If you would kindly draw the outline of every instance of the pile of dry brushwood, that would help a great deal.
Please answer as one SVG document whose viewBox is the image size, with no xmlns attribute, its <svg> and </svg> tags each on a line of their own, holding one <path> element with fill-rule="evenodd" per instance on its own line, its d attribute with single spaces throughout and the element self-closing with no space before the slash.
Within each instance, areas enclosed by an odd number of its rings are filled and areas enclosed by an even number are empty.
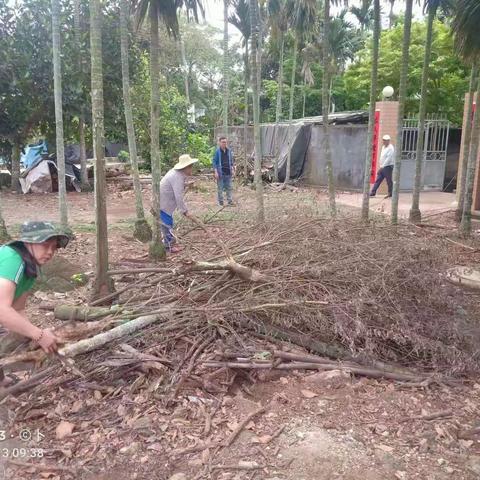
<svg viewBox="0 0 480 480">
<path fill-rule="evenodd" d="M 128 377 L 128 372 L 139 369 L 160 372 L 157 388 L 174 396 L 188 382 L 215 392 L 214 375 L 232 368 L 241 371 L 259 369 L 344 369 L 354 374 L 411 382 L 428 381 L 439 375 L 456 375 L 478 370 L 477 349 L 479 335 L 476 298 L 445 281 L 443 274 L 451 263 L 452 243 L 426 229 L 404 226 L 394 228 L 380 222 L 367 226 L 347 217 L 334 220 L 305 218 L 300 215 L 296 218 L 284 217 L 261 228 L 246 224 L 219 228 L 199 226 L 183 233 L 184 255 L 160 266 L 132 267 L 133 262 L 110 272 L 116 281 L 116 293 L 99 300 L 92 306 L 58 307 L 56 318 L 70 320 L 55 332 L 66 342 L 55 361 L 46 363 L 28 380 L 13 387 L 10 393 L 86 381 L 107 382 Z M 43 355 L 39 350 L 0 360 L 3 365 L 20 360 L 42 360 Z M 301 346 L 304 350 L 290 353 L 275 345 L 276 340 Z M 247 339 L 264 339 L 267 351 L 253 351 Z M 98 306 L 113 300 L 117 303 L 113 308 Z"/>
</svg>

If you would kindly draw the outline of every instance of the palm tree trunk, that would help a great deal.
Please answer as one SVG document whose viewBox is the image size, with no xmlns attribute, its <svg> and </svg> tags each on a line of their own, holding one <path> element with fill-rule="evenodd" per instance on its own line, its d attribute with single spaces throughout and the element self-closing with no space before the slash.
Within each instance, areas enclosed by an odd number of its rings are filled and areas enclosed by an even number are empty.
<svg viewBox="0 0 480 480">
<path fill-rule="evenodd" d="M 458 204 L 456 212 L 456 218 L 459 223 L 462 219 L 465 193 L 465 187 L 467 172 L 467 168 L 470 150 L 472 131 L 472 117 L 476 83 L 479 71 L 477 62 L 473 64 L 471 71 L 470 84 L 469 88 L 467 114 L 467 122 L 465 127 L 463 153 L 461 161 L 461 176 L 459 184 L 458 199 Z"/>
<path fill-rule="evenodd" d="M 58 174 L 59 209 L 60 219 L 60 223 L 64 228 L 68 227 L 68 211 L 66 193 L 65 166 L 63 120 L 62 91 L 61 58 L 60 31 L 60 5 L 59 0 L 51 0 L 53 57 L 54 81 L 55 127 L 56 125 L 56 155 Z"/>
<path fill-rule="evenodd" d="M 228 50 L 229 46 L 228 27 L 228 0 L 223 0 L 224 10 L 224 25 L 223 48 L 223 135 L 228 136 L 228 119 L 229 97 L 229 78 L 228 74 L 229 60 L 228 56 L 229 54 Z"/>
<path fill-rule="evenodd" d="M 399 193 L 401 168 L 402 146 L 403 123 L 406 99 L 409 61 L 409 55 L 411 32 L 413 0 L 406 0 L 402 54 L 402 62 L 399 91 L 399 105 L 397 123 L 397 143 L 395 151 L 395 159 L 393 175 L 392 215 L 391 220 L 394 225 L 398 223 L 398 211 Z"/>
<path fill-rule="evenodd" d="M 422 75 L 421 92 L 421 96 L 419 112 L 419 124 L 417 145 L 416 158 L 416 164 L 412 204 L 409 217 L 410 221 L 416 223 L 421 222 L 421 213 L 419 204 L 420 198 L 420 192 L 422 185 L 422 172 L 424 152 L 424 146 L 425 125 L 428 94 L 428 89 L 429 69 L 431 57 L 434 19 L 436 15 L 436 9 L 431 7 L 428 14 L 427 31 L 425 53 Z"/>
<path fill-rule="evenodd" d="M 394 17 L 395 19 L 394 12 L 394 8 L 395 0 L 388 0 L 390 1 L 390 5 L 389 22 L 389 27 L 390 29 L 393 28 L 394 24 Z"/>
<path fill-rule="evenodd" d="M 302 114 L 302 118 L 305 118 L 306 104 L 306 90 L 307 84 L 306 86 L 306 81 L 304 78 L 303 85 L 303 99 Z"/>
<path fill-rule="evenodd" d="M 3 216 L 1 206 L 1 200 L 0 203 L 0 244 L 2 244 L 8 242 L 11 238 L 9 234 L 8 233 L 5 222 Z"/>
<path fill-rule="evenodd" d="M 370 180 L 372 165 L 372 158 L 374 137 L 375 119 L 378 79 L 379 47 L 380 43 L 381 21 L 381 13 L 380 0 L 374 0 L 374 27 L 372 45 L 372 63 L 371 80 L 370 101 L 369 118 L 367 142 L 367 151 L 365 160 L 364 173 L 363 195 L 362 204 L 362 219 L 367 222 L 369 218 L 369 204 Z"/>
<path fill-rule="evenodd" d="M 329 37 L 330 13 L 330 0 L 326 0 L 324 4 L 324 21 L 323 44 L 323 68 L 322 91 L 323 130 L 323 148 L 325 156 L 328 181 L 329 201 L 330 211 L 332 216 L 336 216 L 335 182 L 333 172 L 333 167 L 331 155 L 330 144 L 329 111 L 330 105 L 329 77 L 330 65 L 330 48 L 328 39 Z"/>
<path fill-rule="evenodd" d="M 151 228 L 145 218 L 142 196 L 142 192 L 139 175 L 138 166 L 137 148 L 135 134 L 132 109 L 130 94 L 130 85 L 128 51 L 128 21 L 129 7 L 128 0 L 120 0 L 120 24 L 122 81 L 125 118 L 130 158 L 132 169 L 133 183 L 135 196 L 136 218 L 134 233 L 134 237 L 143 242 L 147 242 L 151 240 L 152 236 Z"/>
<path fill-rule="evenodd" d="M 95 164 L 94 178 L 96 237 L 96 274 L 94 292 L 94 296 L 100 296 L 110 292 L 112 288 L 108 273 L 108 232 L 106 200 L 107 195 L 104 152 L 105 148 L 104 131 L 103 71 L 102 48 L 102 10 L 100 0 L 90 0 L 90 38 L 91 60 L 91 85 L 92 107 L 92 128 Z"/>
<path fill-rule="evenodd" d="M 88 177 L 86 151 L 85 130 L 85 118 L 84 107 L 80 106 L 79 125 L 79 141 L 81 177 L 81 187 L 82 191 L 87 191 L 91 188 Z M 77 51 L 77 66 L 78 70 L 77 73 L 83 81 L 84 75 L 82 57 L 82 40 L 81 15 L 80 0 L 74 0 L 73 4 L 74 10 L 74 22 L 75 40 Z"/>
<path fill-rule="evenodd" d="M 160 191 L 161 169 L 160 156 L 159 133 L 159 64 L 160 52 L 157 5 L 154 1 L 150 5 L 150 68 L 151 90 L 151 148 L 152 188 L 154 223 L 152 241 L 149 251 L 151 259 L 160 260 L 165 258 L 166 254 L 161 235 L 160 204 Z"/>
<path fill-rule="evenodd" d="M 248 160 L 247 141 L 248 137 L 247 133 L 247 129 L 249 118 L 249 95 L 248 88 L 250 79 L 249 76 L 249 58 L 248 39 L 245 39 L 245 57 L 244 61 L 245 63 L 244 68 L 245 72 L 245 87 L 244 92 L 245 96 L 244 121 L 244 136 L 243 140 L 244 144 L 244 159 L 245 177 L 245 181 L 247 181 L 249 177 L 248 172 L 249 171 Z"/>
<path fill-rule="evenodd" d="M 473 122 L 469 156 L 467 169 L 465 190 L 464 197 L 463 213 L 460 225 L 460 233 L 467 238 L 471 233 L 471 223 L 473 194 L 473 189 L 479 149 L 480 137 L 480 107 L 479 103 L 480 95 L 480 77 L 479 77 L 477 89 L 477 107 L 475 110 L 474 118 Z"/>
<path fill-rule="evenodd" d="M 260 120 L 259 91 L 259 78 L 260 74 L 257 63 L 258 33 L 257 10 L 257 0 L 249 0 L 250 8 L 251 30 L 252 30 L 251 41 L 251 58 L 252 62 L 251 81 L 253 93 L 253 110 L 254 132 L 255 153 L 254 176 L 254 181 L 256 190 L 257 208 L 257 219 L 259 223 L 264 223 L 264 209 L 263 188 L 261 168 L 262 164 L 262 148 L 261 143 Z"/>
<path fill-rule="evenodd" d="M 21 192 L 21 188 L 19 180 L 20 176 L 20 168 L 21 150 L 20 145 L 18 140 L 16 139 L 13 144 L 12 151 L 12 161 L 11 188 L 12 192 L 18 193 Z"/>
<path fill-rule="evenodd" d="M 185 44 L 184 39 L 183 41 L 183 37 L 180 33 L 179 44 L 180 49 L 182 64 L 182 68 L 184 76 L 185 94 L 186 99 L 187 101 L 187 105 L 190 106 L 191 101 L 190 99 L 189 82 L 188 67 L 186 59 Z"/>
<path fill-rule="evenodd" d="M 295 37 L 293 51 L 293 61 L 291 77 L 290 93 L 289 106 L 289 114 L 288 137 L 288 148 L 287 157 L 285 178 L 284 183 L 290 183 L 291 167 L 291 155 L 293 135 L 292 129 L 293 123 L 294 98 L 295 88 L 296 73 L 298 50 L 298 33 L 295 33 Z"/>
<path fill-rule="evenodd" d="M 276 110 L 275 139 L 276 150 L 274 164 L 274 181 L 278 183 L 278 165 L 280 152 L 279 137 L 279 124 L 281 120 L 282 114 L 283 86 L 283 74 L 284 52 L 285 36 L 283 30 L 280 34 L 280 50 L 279 67 L 277 83 L 278 87 L 277 94 Z"/>
</svg>

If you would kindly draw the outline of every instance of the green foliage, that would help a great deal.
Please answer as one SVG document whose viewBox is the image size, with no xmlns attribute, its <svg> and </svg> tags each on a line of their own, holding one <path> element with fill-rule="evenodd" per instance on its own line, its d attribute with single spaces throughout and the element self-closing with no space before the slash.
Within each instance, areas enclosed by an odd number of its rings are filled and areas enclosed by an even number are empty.
<svg viewBox="0 0 480 480">
<path fill-rule="evenodd" d="M 129 153 L 126 151 L 122 150 L 118 153 L 118 157 L 117 155 L 119 161 L 125 163 L 129 162 Z"/>
<path fill-rule="evenodd" d="M 184 153 L 187 146 L 187 131 L 188 127 L 187 114 L 187 105 L 185 97 L 181 95 L 175 85 L 169 85 L 161 80 L 160 89 L 160 144 L 162 165 L 166 170 L 175 164 L 179 156 Z M 150 161 L 150 82 L 148 62 L 148 56 L 145 52 L 141 58 L 139 69 L 132 90 L 132 103 L 134 119 L 139 151 L 142 157 L 148 162 Z"/>
<path fill-rule="evenodd" d="M 463 116 L 464 95 L 468 85 L 468 70 L 455 54 L 452 37 L 447 26 L 436 20 L 434 27 L 434 35 L 428 92 L 428 99 L 427 112 L 444 112 L 454 124 L 461 125 Z M 343 78 L 343 86 L 338 89 L 339 95 L 343 96 L 346 109 L 350 110 L 367 108 L 369 100 L 370 79 L 371 71 L 371 47 L 369 41 L 366 46 L 359 54 L 359 58 L 346 72 Z M 403 25 L 399 24 L 393 28 L 382 32 L 379 68 L 379 95 L 384 86 L 391 85 L 398 92 L 400 77 Z M 413 22 L 412 29 L 406 112 L 418 112 L 426 32 L 426 22 Z"/>
<path fill-rule="evenodd" d="M 215 151 L 215 147 L 208 136 L 200 133 L 189 133 L 187 136 L 187 150 L 190 155 L 195 158 L 199 158 L 199 162 L 202 167 L 211 167 L 212 163 L 212 159 Z"/>
</svg>

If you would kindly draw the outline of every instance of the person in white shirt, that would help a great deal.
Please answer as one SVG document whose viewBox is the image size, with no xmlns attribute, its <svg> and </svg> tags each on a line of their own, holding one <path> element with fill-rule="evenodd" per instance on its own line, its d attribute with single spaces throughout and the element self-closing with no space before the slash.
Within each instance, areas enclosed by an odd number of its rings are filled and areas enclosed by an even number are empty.
<svg viewBox="0 0 480 480">
<path fill-rule="evenodd" d="M 392 176 L 394 165 L 395 150 L 393 145 L 391 143 L 391 139 L 390 135 L 383 135 L 383 145 L 380 158 L 380 168 L 377 173 L 377 177 L 370 194 L 371 198 L 375 196 L 377 191 L 384 179 L 386 180 L 388 187 L 388 197 L 392 197 L 393 185 Z"/>
</svg>

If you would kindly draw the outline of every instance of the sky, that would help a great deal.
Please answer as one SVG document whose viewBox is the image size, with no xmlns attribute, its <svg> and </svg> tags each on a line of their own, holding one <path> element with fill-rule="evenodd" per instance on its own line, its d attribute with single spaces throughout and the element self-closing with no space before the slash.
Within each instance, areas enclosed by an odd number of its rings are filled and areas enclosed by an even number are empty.
<svg viewBox="0 0 480 480">
<path fill-rule="evenodd" d="M 204 3 L 206 11 L 206 21 L 213 26 L 223 31 L 223 0 L 204 0 Z M 235 27 L 229 25 L 229 33 L 234 40 L 237 41 L 242 37 Z M 414 2 L 414 15 L 417 19 L 422 17 L 422 6 Z M 387 16 L 390 10 L 390 1 L 384 0 L 382 2 L 384 16 Z M 400 14 L 404 9 L 404 2 L 397 1 L 394 10 L 396 14 Z M 352 5 L 359 5 L 361 0 L 354 0 L 349 2 Z M 333 15 L 340 8 L 332 8 Z"/>
</svg>

